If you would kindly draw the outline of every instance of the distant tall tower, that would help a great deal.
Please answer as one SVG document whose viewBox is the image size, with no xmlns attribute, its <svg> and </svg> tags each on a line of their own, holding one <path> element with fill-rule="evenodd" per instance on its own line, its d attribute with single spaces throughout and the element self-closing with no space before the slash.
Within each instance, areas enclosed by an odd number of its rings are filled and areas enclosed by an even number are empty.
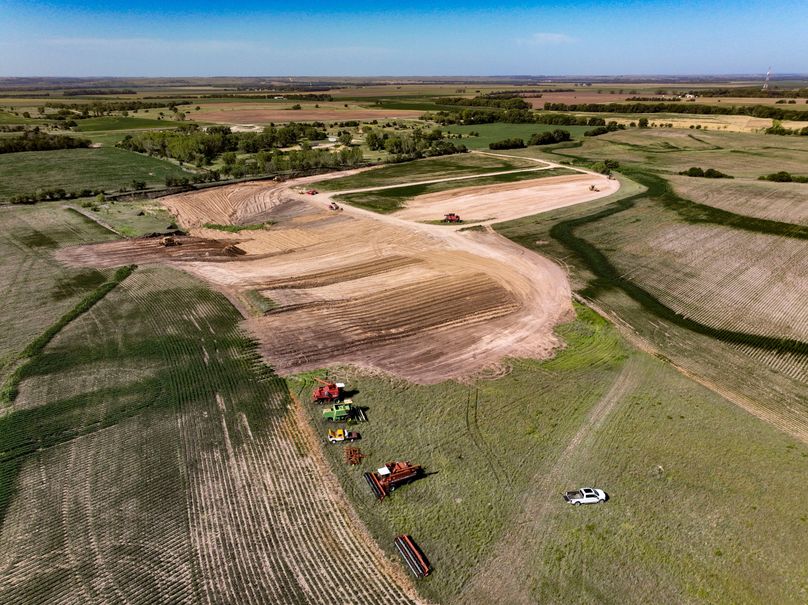
<svg viewBox="0 0 808 605">
<path fill-rule="evenodd" d="M 769 67 L 768 71 L 767 71 L 764 83 L 762 87 L 762 91 L 767 91 L 769 88 L 769 84 L 771 73 L 771 67 Z"/>
</svg>

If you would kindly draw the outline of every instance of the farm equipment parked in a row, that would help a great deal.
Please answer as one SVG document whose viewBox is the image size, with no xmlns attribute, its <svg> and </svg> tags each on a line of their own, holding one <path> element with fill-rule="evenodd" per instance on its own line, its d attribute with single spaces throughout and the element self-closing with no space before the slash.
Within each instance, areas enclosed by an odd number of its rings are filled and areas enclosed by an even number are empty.
<svg viewBox="0 0 808 605">
<path fill-rule="evenodd" d="M 352 442 L 360 439 L 361 436 L 358 432 L 350 431 L 341 428 L 334 430 L 329 428 L 327 437 L 330 443 L 337 443 Z"/>
<path fill-rule="evenodd" d="M 379 500 L 382 500 L 398 487 L 424 476 L 424 469 L 419 465 L 414 465 L 409 462 L 401 462 L 397 461 L 388 463 L 383 467 L 379 468 L 376 472 L 366 472 L 364 476 L 372 491 Z"/>
<path fill-rule="evenodd" d="M 361 408 L 353 406 L 351 403 L 338 403 L 323 409 L 322 414 L 324 420 L 335 422 L 346 422 L 350 421 L 365 422 L 367 418 L 364 412 Z"/>
</svg>

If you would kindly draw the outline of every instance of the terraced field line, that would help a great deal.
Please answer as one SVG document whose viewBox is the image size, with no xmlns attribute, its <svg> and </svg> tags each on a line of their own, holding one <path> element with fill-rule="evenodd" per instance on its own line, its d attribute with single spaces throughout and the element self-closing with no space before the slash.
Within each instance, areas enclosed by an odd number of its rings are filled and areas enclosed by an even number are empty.
<svg viewBox="0 0 808 605">
<path fill-rule="evenodd" d="M 467 175 L 455 177 L 446 177 L 435 179 L 420 181 L 416 181 L 400 184 L 379 186 L 348 190 L 344 190 L 329 192 L 329 195 L 340 195 L 393 189 L 410 187 L 414 186 L 483 178 L 516 173 L 533 172 L 551 169 L 557 167 L 567 168 L 561 165 L 555 166 L 541 160 L 534 160 L 547 165 L 531 168 L 525 168 L 471 175 Z"/>
<path fill-rule="evenodd" d="M 632 356 L 627 361 L 609 389 L 590 411 L 586 418 L 549 470 L 542 470 L 527 484 L 533 487 L 524 494 L 522 509 L 509 524 L 513 529 L 500 540 L 490 557 L 481 564 L 459 599 L 461 603 L 501 602 L 530 604 L 534 602 L 528 591 L 529 582 L 524 582 L 527 562 L 521 554 L 532 552 L 524 543 L 538 541 L 544 529 L 544 519 L 553 500 L 559 501 L 561 492 L 566 488 L 580 487 L 577 483 L 567 485 L 562 482 L 566 469 L 586 444 L 587 439 L 599 430 L 615 407 L 641 379 L 639 365 Z M 497 578 L 496 585 L 486 580 L 491 578 Z"/>
</svg>

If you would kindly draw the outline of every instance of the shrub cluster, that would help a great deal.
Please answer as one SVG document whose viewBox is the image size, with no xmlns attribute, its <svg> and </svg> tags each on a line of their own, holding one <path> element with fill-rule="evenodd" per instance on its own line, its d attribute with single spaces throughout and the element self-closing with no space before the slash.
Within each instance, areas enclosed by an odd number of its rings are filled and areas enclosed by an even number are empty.
<svg viewBox="0 0 808 605">
<path fill-rule="evenodd" d="M 808 183 L 808 176 L 801 176 L 793 175 L 785 171 L 780 171 L 780 172 L 758 177 L 758 180 L 762 180 L 776 182 L 785 182 Z"/>
<path fill-rule="evenodd" d="M 489 143 L 489 149 L 494 150 L 502 150 L 522 148 L 526 147 L 526 146 L 522 138 L 509 138 L 500 141 Z"/>
<path fill-rule="evenodd" d="M 67 191 L 61 188 L 55 189 L 41 190 L 31 194 L 22 194 L 10 197 L 8 201 L 13 204 L 33 204 L 38 202 L 49 201 L 67 200 L 93 196 L 103 193 L 101 189 L 83 189 L 79 191 Z"/>
<path fill-rule="evenodd" d="M 468 150 L 464 145 L 452 143 L 444 138 L 444 134 L 439 128 L 428 131 L 421 129 L 416 129 L 410 134 L 404 134 L 368 129 L 365 133 L 365 142 L 372 151 L 384 150 L 393 156 L 390 161 L 397 162 L 415 159 L 460 153 L 464 153 Z"/>
<path fill-rule="evenodd" d="M 713 168 L 709 168 L 705 170 L 699 167 L 692 167 L 687 170 L 679 173 L 681 175 L 692 177 L 711 178 L 718 178 L 731 179 L 735 177 L 721 172 Z"/>
<path fill-rule="evenodd" d="M 593 129 L 584 132 L 584 136 L 591 137 L 599 136 L 607 133 L 612 132 L 619 130 L 625 130 L 625 125 L 616 123 L 615 121 L 611 121 L 606 125 L 600 125 Z"/>
<path fill-rule="evenodd" d="M 556 129 L 551 132 L 534 133 L 529 140 L 528 145 L 546 145 L 569 141 L 571 140 L 571 135 L 569 131 L 561 129 Z"/>
</svg>

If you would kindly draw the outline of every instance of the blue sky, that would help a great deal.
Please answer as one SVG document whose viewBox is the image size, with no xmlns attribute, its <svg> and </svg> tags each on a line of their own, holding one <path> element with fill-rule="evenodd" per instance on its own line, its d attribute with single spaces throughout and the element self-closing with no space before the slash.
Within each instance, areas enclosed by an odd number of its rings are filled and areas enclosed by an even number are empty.
<svg viewBox="0 0 808 605">
<path fill-rule="evenodd" d="M 24 2 L 0 0 L 0 76 L 69 76 L 358 75 L 526 75 L 699 74 L 761 73 L 771 65 L 776 73 L 808 72 L 808 1 L 793 2 L 748 0 L 617 1 L 539 2 L 386 2 L 245 1 L 232 4 L 202 0 L 190 4 L 136 0 L 117 6 L 109 1 Z"/>
</svg>

